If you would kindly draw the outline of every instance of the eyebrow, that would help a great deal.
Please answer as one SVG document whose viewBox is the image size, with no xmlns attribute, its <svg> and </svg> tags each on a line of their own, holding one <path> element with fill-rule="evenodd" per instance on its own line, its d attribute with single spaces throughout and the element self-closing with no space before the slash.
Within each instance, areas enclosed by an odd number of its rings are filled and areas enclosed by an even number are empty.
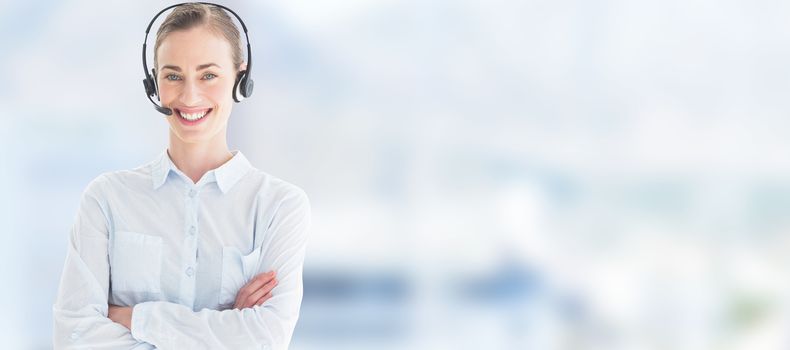
<svg viewBox="0 0 790 350">
<path fill-rule="evenodd" d="M 218 68 L 222 68 L 220 66 L 214 63 L 208 63 L 197 66 L 195 70 L 197 71 L 208 68 L 209 67 L 214 66 Z M 166 65 L 162 67 L 162 70 L 167 69 L 173 70 L 178 72 L 182 71 L 180 67 L 172 65 Z"/>
</svg>

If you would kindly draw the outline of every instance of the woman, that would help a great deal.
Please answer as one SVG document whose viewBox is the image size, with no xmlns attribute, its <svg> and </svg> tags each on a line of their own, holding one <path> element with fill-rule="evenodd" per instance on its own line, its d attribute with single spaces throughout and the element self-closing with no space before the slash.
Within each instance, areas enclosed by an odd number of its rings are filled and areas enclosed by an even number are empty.
<svg viewBox="0 0 790 350">
<path fill-rule="evenodd" d="M 82 196 L 79 210 L 71 232 L 67 256 L 54 309 L 54 348 L 217 349 L 287 349 L 299 312 L 302 295 L 302 272 L 310 215 L 309 202 L 303 190 L 252 167 L 240 151 L 230 151 L 226 142 L 227 126 L 233 105 L 236 77 L 245 70 L 238 30 L 225 10 L 213 5 L 193 3 L 176 6 L 158 30 L 154 52 L 154 77 L 163 109 L 169 109 L 169 145 L 155 161 L 134 169 L 101 174 L 89 184 Z"/>
</svg>

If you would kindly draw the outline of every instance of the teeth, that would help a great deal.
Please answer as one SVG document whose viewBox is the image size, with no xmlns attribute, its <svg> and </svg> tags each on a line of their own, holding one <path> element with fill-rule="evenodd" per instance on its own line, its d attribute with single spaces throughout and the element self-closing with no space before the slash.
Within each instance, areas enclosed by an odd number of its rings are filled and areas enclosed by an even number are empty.
<svg viewBox="0 0 790 350">
<path fill-rule="evenodd" d="M 194 113 L 189 113 L 179 112 L 179 113 L 183 118 L 188 120 L 190 121 L 194 121 L 199 119 L 205 116 L 208 111 L 202 111 L 204 112 Z"/>
</svg>

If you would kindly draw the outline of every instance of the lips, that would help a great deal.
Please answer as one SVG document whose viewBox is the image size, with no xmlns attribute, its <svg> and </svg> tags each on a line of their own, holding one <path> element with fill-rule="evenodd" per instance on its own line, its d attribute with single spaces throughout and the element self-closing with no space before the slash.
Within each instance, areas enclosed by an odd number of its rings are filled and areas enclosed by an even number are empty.
<svg viewBox="0 0 790 350">
<path fill-rule="evenodd" d="M 214 110 L 211 108 L 204 108 L 202 109 L 175 109 L 176 114 L 178 118 L 183 124 L 190 125 L 194 125 L 199 123 L 208 116 Z"/>
</svg>

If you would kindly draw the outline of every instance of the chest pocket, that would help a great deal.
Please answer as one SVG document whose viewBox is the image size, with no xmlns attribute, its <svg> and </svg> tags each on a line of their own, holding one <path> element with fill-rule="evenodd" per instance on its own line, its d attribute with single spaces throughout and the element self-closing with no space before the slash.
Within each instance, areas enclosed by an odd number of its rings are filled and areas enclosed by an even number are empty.
<svg viewBox="0 0 790 350">
<path fill-rule="evenodd" d="M 224 308 L 231 307 L 235 301 L 236 296 L 239 290 L 253 277 L 257 274 L 258 265 L 260 254 L 260 248 L 255 248 L 251 253 L 244 255 L 237 247 L 223 247 L 221 289 L 219 299 L 220 306 Z"/>
<path fill-rule="evenodd" d="M 111 274 L 112 290 L 119 292 L 136 292 L 157 293 L 161 292 L 162 237 L 127 231 L 117 231 L 114 236 L 114 241 L 112 249 L 111 268 Z"/>
</svg>

